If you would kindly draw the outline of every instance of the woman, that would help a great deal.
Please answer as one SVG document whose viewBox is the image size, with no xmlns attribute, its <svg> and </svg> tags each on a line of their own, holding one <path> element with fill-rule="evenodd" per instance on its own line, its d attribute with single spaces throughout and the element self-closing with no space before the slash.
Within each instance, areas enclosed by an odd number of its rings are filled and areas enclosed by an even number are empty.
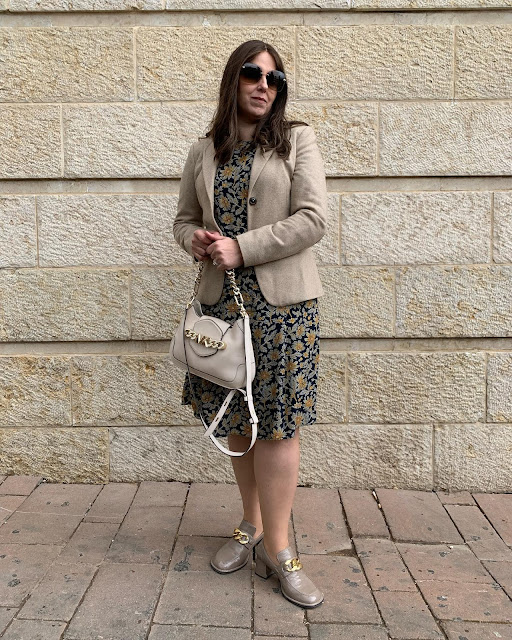
<svg viewBox="0 0 512 640">
<path fill-rule="evenodd" d="M 304 122 L 286 120 L 287 86 L 283 63 L 273 46 L 256 39 L 241 44 L 231 55 L 223 72 L 217 109 L 209 132 L 191 146 L 183 173 L 174 232 L 175 240 L 197 261 L 205 261 L 197 296 L 204 312 L 233 322 L 239 317 L 225 270 L 233 269 L 249 316 L 256 364 L 253 392 L 254 404 L 258 419 L 258 435 L 254 446 L 246 455 L 231 458 L 243 505 L 243 520 L 210 562 L 215 571 L 228 574 L 244 567 L 255 548 L 256 574 L 266 578 L 274 571 L 280 580 L 283 597 L 306 609 L 322 604 L 323 594 L 310 580 L 289 546 L 288 526 L 298 478 L 299 462 L 299 427 L 314 423 L 319 349 L 317 296 L 324 295 L 311 247 L 324 236 L 326 225 L 327 195 L 324 167 L 313 130 Z M 213 435 L 227 435 L 230 450 L 246 451 L 251 430 L 247 404 L 238 392 Z M 192 390 L 186 377 L 181 404 L 191 404 L 197 418 L 199 409 L 210 423 L 225 398 L 226 389 L 196 376 L 191 376 Z"/>
</svg>

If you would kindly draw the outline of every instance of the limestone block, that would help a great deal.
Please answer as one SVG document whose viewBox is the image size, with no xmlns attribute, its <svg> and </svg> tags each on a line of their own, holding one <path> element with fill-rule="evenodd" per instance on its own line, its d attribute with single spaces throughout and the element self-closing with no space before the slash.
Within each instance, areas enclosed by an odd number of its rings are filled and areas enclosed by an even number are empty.
<svg viewBox="0 0 512 640">
<path fill-rule="evenodd" d="M 500 425 L 476 424 L 445 424 L 434 426 L 434 443 L 435 489 L 497 492 L 510 492 L 512 485 L 512 424 Z"/>
<path fill-rule="evenodd" d="M 288 96 L 293 95 L 295 68 L 293 52 L 295 44 L 295 28 L 283 26 L 267 27 L 222 27 L 187 27 L 169 28 L 141 27 L 137 29 L 137 69 L 138 99 L 143 100 L 217 100 L 220 83 L 224 67 L 232 51 L 245 41 L 256 39 L 270 42 L 276 48 L 283 60 L 288 82 Z"/>
<path fill-rule="evenodd" d="M 83 265 L 90 266 L 129 265 L 134 267 L 149 265 L 190 264 L 192 259 L 174 240 L 172 225 L 176 214 L 178 197 L 174 194 L 125 194 L 99 195 L 82 194 L 64 196 L 46 195 L 38 196 L 39 240 L 40 266 L 72 266 Z"/>
<path fill-rule="evenodd" d="M 125 340 L 130 339 L 128 286 L 129 270 L 19 270 L 0 270 L 0 341 L 108 340 Z"/>
<path fill-rule="evenodd" d="M 161 10 L 162 6 L 161 0 L 43 0 L 10 0 L 10 10 L 18 12 L 25 11 L 29 12 L 76 11 L 154 11 Z"/>
<path fill-rule="evenodd" d="M 31 356 L 1 356 L 0 361 L 0 425 L 22 427 L 71 425 L 71 420 L 69 363 L 67 358 L 59 357 Z"/>
<path fill-rule="evenodd" d="M 88 483 L 99 484 L 108 482 L 109 469 L 108 446 L 108 429 L 102 428 L 27 428 L 8 428 L 0 429 L 0 472 L 11 475 L 42 475 L 48 482 L 67 483 Z"/>
<path fill-rule="evenodd" d="M 422 10 L 427 9 L 480 9 L 503 8 L 512 7 L 512 0 L 348 0 L 352 9 L 360 10 L 399 9 L 411 10 L 416 9 Z"/>
<path fill-rule="evenodd" d="M 442 262 L 451 263 L 490 262 L 489 240 L 491 233 L 491 194 L 487 192 L 422 192 L 409 192 L 365 192 L 342 195 L 341 215 L 342 243 L 342 263 L 347 264 L 387 265 Z"/>
<path fill-rule="evenodd" d="M 298 483 L 321 487 L 364 489 L 379 487 L 430 490 L 433 484 L 432 469 L 432 426 L 428 424 L 411 425 L 393 424 L 379 425 L 315 425 L 301 429 L 301 457 Z"/>
<path fill-rule="evenodd" d="M 402 337 L 475 337 L 480 336 L 487 337 L 512 336 L 512 266 L 489 266 L 459 266 L 428 266 L 404 267 L 397 270 L 397 336 Z"/>
<path fill-rule="evenodd" d="M 189 405 L 181 405 L 181 396 L 184 377 L 184 372 L 177 368 L 167 355 L 153 355 L 148 353 L 141 355 L 99 356 L 74 356 L 71 360 L 71 370 L 73 389 L 72 401 L 73 423 L 82 426 L 118 426 L 199 424 Z"/>
<path fill-rule="evenodd" d="M 35 198 L 28 196 L 0 196 L 0 268 L 13 267 L 32 267 L 37 265 L 37 249 L 35 217 Z"/>
<path fill-rule="evenodd" d="M 485 414 L 485 353 L 430 353 L 426 352 L 404 353 L 361 353 L 349 353 L 348 365 L 349 405 L 347 419 L 351 422 L 397 423 L 401 422 L 420 423 L 433 420 L 442 421 L 483 421 Z"/>
<path fill-rule="evenodd" d="M 380 169 L 381 175 L 509 175 L 512 167 L 512 146 L 510 142 L 510 132 L 512 128 L 512 102 L 451 101 L 447 102 L 396 103 L 386 102 L 381 103 Z"/>
<path fill-rule="evenodd" d="M 154 340 L 171 339 L 184 313 L 186 304 L 192 296 L 197 269 L 193 267 L 189 269 L 135 269 L 132 274 L 131 289 L 131 305 L 132 339 L 143 340 Z"/>
<path fill-rule="evenodd" d="M 379 99 L 392 100 L 421 98 L 430 99 L 445 99 L 451 97 L 452 77 L 453 42 L 452 28 L 445 26 L 438 26 L 349 24 L 345 26 L 307 27 L 298 30 L 298 65 L 299 69 L 297 97 L 301 99 L 339 99 L 350 100 Z"/>
<path fill-rule="evenodd" d="M 512 262 L 512 192 L 496 192 L 494 195 L 494 262 Z"/>
<path fill-rule="evenodd" d="M 210 103 L 178 104 L 155 103 L 63 106 L 63 113 L 65 137 L 65 178 L 89 177 L 94 178 L 162 178 L 180 177 L 191 144 L 206 132 L 208 123 L 214 112 Z"/>
<path fill-rule="evenodd" d="M 492 422 L 512 422 L 512 353 L 490 353 L 488 363 L 488 372 L 487 421 Z"/>
<path fill-rule="evenodd" d="M 166 0 L 166 9 L 171 10 L 232 10 L 236 11 L 261 9 L 274 11 L 282 9 L 331 9 L 344 8 L 345 6 L 342 0 Z"/>
<path fill-rule="evenodd" d="M 313 127 L 323 159 L 327 176 L 355 176 L 359 175 L 372 176 L 377 174 L 376 156 L 377 152 L 377 103 L 328 103 L 322 104 L 291 102 L 287 108 L 288 118 L 305 121 Z"/>
<path fill-rule="evenodd" d="M 394 288 L 392 271 L 387 268 L 320 267 L 319 271 L 325 295 L 319 297 L 320 325 L 320 337 L 390 337 L 394 335 Z"/>
<path fill-rule="evenodd" d="M 143 427 L 110 427 L 110 482 L 170 481 L 235 483 L 235 478 L 229 457 L 218 450 L 210 439 L 203 436 L 204 427 L 160 427 L 147 426 Z M 227 438 L 218 439 L 224 446 L 228 446 Z"/>
<path fill-rule="evenodd" d="M 512 25 L 465 25 L 456 27 L 455 72 L 455 97 L 467 99 L 475 98 L 510 99 L 512 95 Z"/>
<path fill-rule="evenodd" d="M 328 207 L 327 211 L 328 217 L 326 233 L 322 239 L 312 247 L 317 264 L 326 264 L 339 265 L 340 237 L 340 198 L 339 194 L 328 193 Z"/>
<path fill-rule="evenodd" d="M 131 28 L 80 27 L 14 28 L 0 29 L 0 49 L 2 53 L 0 60 L 0 102 L 43 102 L 108 101 L 134 100 L 133 61 L 133 33 Z"/>
<path fill-rule="evenodd" d="M 346 386 L 345 382 L 346 374 L 346 354 L 340 353 L 321 351 L 320 356 L 318 376 L 317 403 L 316 409 L 317 413 L 317 424 L 322 423 L 337 423 L 346 421 Z"/>
<path fill-rule="evenodd" d="M 5 104 L 0 106 L 0 179 L 43 178 L 54 178 L 62 176 L 61 155 L 61 140 L 60 105 L 13 105 Z"/>
</svg>

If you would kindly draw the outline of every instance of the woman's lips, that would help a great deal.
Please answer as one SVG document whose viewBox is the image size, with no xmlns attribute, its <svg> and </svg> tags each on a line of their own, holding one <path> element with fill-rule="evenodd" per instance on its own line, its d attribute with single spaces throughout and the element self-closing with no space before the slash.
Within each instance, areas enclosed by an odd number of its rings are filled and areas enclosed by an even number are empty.
<svg viewBox="0 0 512 640">
<path fill-rule="evenodd" d="M 264 99 L 256 97 L 252 97 L 252 99 L 258 100 L 259 102 L 263 103 L 267 102 Z"/>
</svg>

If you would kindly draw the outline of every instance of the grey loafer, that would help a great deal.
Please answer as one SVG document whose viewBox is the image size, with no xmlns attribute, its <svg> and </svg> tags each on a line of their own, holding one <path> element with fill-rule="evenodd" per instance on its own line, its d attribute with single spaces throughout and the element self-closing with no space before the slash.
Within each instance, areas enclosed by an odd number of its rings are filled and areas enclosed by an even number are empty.
<svg viewBox="0 0 512 640">
<path fill-rule="evenodd" d="M 249 560 L 253 547 L 264 538 L 262 532 L 258 538 L 253 538 L 256 528 L 246 520 L 242 520 L 239 527 L 235 528 L 232 536 L 218 551 L 210 563 L 213 569 L 219 573 L 231 573 L 245 566 Z"/>
<path fill-rule="evenodd" d="M 294 556 L 290 546 L 277 553 L 277 558 L 280 565 L 275 565 L 268 556 L 263 543 L 257 546 L 255 550 L 256 567 L 255 574 L 265 579 L 275 572 L 280 582 L 282 595 L 291 602 L 299 606 L 306 608 L 312 608 L 320 605 L 324 599 L 323 593 L 319 590 L 305 573 L 298 558 Z"/>
</svg>

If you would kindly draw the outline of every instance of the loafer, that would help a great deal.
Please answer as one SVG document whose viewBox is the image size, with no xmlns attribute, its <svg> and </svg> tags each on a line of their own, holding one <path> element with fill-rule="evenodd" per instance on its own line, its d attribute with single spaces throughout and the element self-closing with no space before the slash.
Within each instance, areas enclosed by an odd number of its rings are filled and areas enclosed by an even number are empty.
<svg viewBox="0 0 512 640">
<path fill-rule="evenodd" d="M 303 608 L 313 608 L 318 606 L 324 601 L 324 595 L 314 584 L 311 580 L 305 573 L 299 559 L 294 555 L 290 546 L 280 551 L 277 555 L 279 564 L 275 565 L 267 554 L 263 542 L 255 548 L 255 558 L 256 562 L 255 573 L 266 580 L 272 573 L 276 574 L 280 582 L 282 595 L 291 602 Z"/>
<path fill-rule="evenodd" d="M 218 551 L 210 563 L 213 569 L 219 573 L 230 573 L 240 569 L 246 565 L 250 558 L 253 547 L 263 539 L 263 532 L 255 539 L 253 536 L 256 530 L 254 526 L 246 520 L 242 520 L 239 527 L 235 528 L 232 536 Z"/>
</svg>

